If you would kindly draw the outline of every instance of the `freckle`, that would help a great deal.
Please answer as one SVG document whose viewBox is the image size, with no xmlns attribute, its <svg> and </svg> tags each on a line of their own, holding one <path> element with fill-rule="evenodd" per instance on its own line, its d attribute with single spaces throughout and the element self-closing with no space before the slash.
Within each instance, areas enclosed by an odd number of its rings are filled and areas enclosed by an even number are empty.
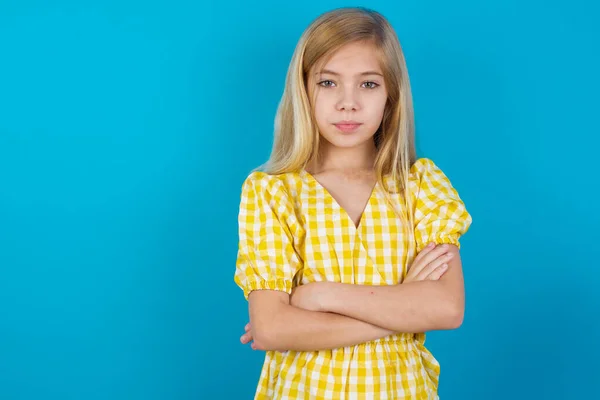
<svg viewBox="0 0 600 400">
<path fill-rule="evenodd" d="M 372 292 L 371 290 L 370 294 L 374 294 L 373 290 Z"/>
</svg>

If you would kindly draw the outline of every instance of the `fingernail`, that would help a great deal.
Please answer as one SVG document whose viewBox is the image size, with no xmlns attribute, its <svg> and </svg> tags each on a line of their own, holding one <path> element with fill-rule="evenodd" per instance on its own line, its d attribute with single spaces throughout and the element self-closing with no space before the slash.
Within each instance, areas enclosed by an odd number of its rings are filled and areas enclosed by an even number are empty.
<svg viewBox="0 0 600 400">
<path fill-rule="evenodd" d="M 448 253 L 447 256 L 447 258 L 451 258 L 455 255 L 452 253 Z"/>
<path fill-rule="evenodd" d="M 448 264 L 442 264 L 441 268 L 444 269 L 446 269 L 448 266 Z"/>
<path fill-rule="evenodd" d="M 432 248 L 434 246 L 434 242 L 430 242 L 427 246 L 428 248 Z"/>
</svg>

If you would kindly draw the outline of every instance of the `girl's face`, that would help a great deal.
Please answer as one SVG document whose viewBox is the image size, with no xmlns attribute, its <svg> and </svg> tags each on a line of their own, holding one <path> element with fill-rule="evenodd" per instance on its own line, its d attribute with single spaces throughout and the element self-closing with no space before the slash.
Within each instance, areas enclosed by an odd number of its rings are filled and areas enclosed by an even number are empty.
<svg viewBox="0 0 600 400">
<path fill-rule="evenodd" d="M 321 70 L 313 70 L 308 80 L 308 94 L 312 101 L 313 110 L 321 136 L 330 144 L 336 147 L 350 148 L 372 143 L 374 135 L 381 123 L 387 99 L 387 91 L 375 48 L 371 43 L 355 42 L 346 45 L 338 50 Z"/>
</svg>

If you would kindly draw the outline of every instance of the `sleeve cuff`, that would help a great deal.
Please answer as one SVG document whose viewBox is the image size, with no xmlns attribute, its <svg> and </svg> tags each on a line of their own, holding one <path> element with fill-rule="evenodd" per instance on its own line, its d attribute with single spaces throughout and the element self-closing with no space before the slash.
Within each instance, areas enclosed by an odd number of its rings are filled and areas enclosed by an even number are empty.
<svg viewBox="0 0 600 400">
<path fill-rule="evenodd" d="M 431 242 L 438 244 L 449 244 L 456 245 L 460 250 L 460 241 L 459 243 L 460 234 L 456 233 L 452 234 L 441 233 L 439 234 L 430 236 L 422 238 L 417 241 L 417 253 L 418 253 Z"/>
<path fill-rule="evenodd" d="M 244 288 L 244 296 L 247 300 L 250 293 L 255 290 L 270 290 L 281 291 L 286 293 L 291 294 L 292 290 L 292 281 L 283 277 L 278 279 L 264 280 L 261 279 L 257 280 L 248 280 L 246 285 Z"/>
</svg>

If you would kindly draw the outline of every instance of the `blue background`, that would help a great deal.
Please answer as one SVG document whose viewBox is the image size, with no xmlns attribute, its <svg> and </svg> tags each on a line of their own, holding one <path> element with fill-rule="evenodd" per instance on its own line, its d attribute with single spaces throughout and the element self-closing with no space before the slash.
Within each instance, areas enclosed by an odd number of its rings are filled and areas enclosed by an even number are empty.
<svg viewBox="0 0 600 400">
<path fill-rule="evenodd" d="M 237 212 L 241 184 L 247 173 L 269 156 L 273 119 L 292 51 L 304 28 L 320 13 L 349 3 L 315 0 L 298 3 L 264 1 L 251 6 L 242 1 L 90 1 L 0 1 L 0 400 L 102 399 L 249 399 L 253 394 L 263 356 L 238 342 L 247 318 L 246 302 L 233 280 L 237 241 Z M 598 244 L 598 174 L 599 8 L 590 1 L 413 1 L 362 2 L 386 15 L 398 31 L 407 58 L 415 102 L 419 155 L 432 158 L 451 178 L 475 220 L 462 242 L 467 292 L 467 315 L 461 330 L 429 334 L 428 345 L 442 364 L 440 394 L 443 399 L 593 399 L 600 372 L 600 312 Z"/>
</svg>

